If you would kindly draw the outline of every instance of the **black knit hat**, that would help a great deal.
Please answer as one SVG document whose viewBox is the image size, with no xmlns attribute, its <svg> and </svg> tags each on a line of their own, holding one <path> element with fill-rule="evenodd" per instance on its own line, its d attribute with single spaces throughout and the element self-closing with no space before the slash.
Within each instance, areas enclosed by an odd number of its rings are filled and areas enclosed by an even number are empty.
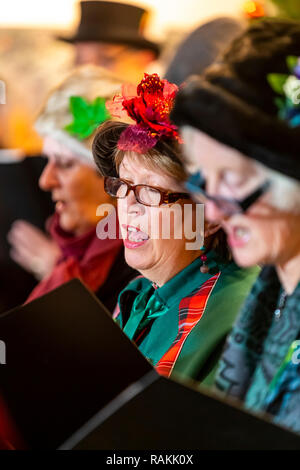
<svg viewBox="0 0 300 470">
<path fill-rule="evenodd" d="M 300 23 L 283 20 L 267 19 L 255 23 L 234 41 L 221 60 L 209 69 L 203 76 L 192 78 L 177 96 L 171 118 L 176 124 L 181 126 L 186 124 L 199 129 L 219 141 L 238 150 L 247 156 L 256 160 L 268 167 L 296 179 L 300 180 L 300 127 L 292 128 L 284 121 L 278 119 L 278 110 L 275 104 L 276 94 L 271 87 L 266 76 L 271 73 L 290 73 L 286 61 L 288 55 L 300 56 Z"/>
<path fill-rule="evenodd" d="M 145 38 L 143 34 L 143 29 L 145 25 L 145 19 L 148 13 L 145 9 L 137 6 L 123 3 L 93 0 L 89 0 L 80 2 L 81 16 L 77 31 L 73 36 L 69 37 L 58 36 L 58 39 L 71 43 L 82 42 L 100 42 L 117 43 L 130 45 L 140 49 L 147 49 L 152 50 L 158 57 L 160 50 L 159 45 Z"/>
</svg>

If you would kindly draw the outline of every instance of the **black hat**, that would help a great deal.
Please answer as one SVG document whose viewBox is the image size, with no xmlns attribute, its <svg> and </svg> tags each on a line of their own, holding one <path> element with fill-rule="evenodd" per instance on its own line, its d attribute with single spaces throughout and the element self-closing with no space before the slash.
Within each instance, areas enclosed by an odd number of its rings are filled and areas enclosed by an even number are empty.
<svg viewBox="0 0 300 470">
<path fill-rule="evenodd" d="M 58 39 L 71 43 L 80 42 L 97 42 L 120 43 L 134 46 L 141 49 L 147 49 L 152 50 L 157 56 L 159 53 L 159 45 L 146 39 L 142 34 L 145 21 L 145 18 L 148 13 L 145 9 L 135 6 L 122 3 L 95 0 L 97 1 L 80 1 L 81 15 L 80 23 L 76 32 L 72 37 L 63 37 L 59 36 Z"/>
<path fill-rule="evenodd" d="M 290 73 L 286 61 L 288 55 L 300 56 L 300 23 L 284 20 L 267 19 L 252 24 L 249 29 L 236 39 L 220 61 L 210 68 L 204 75 L 191 79 L 185 88 L 178 92 L 171 118 L 177 124 L 182 126 L 186 124 L 199 129 L 219 141 L 238 150 L 247 156 L 256 160 L 268 167 L 296 179 L 300 180 L 300 127 L 292 128 L 286 122 L 278 119 L 278 110 L 275 104 L 276 94 L 271 87 L 266 76 L 271 73 Z"/>
<path fill-rule="evenodd" d="M 166 72 L 165 77 L 170 82 L 180 85 L 186 80 L 189 75 L 196 74 L 202 74 L 228 46 L 230 42 L 242 32 L 243 28 L 241 23 L 234 19 L 229 17 L 220 17 L 200 25 L 200 26 L 190 33 L 186 39 L 180 44 Z"/>
</svg>

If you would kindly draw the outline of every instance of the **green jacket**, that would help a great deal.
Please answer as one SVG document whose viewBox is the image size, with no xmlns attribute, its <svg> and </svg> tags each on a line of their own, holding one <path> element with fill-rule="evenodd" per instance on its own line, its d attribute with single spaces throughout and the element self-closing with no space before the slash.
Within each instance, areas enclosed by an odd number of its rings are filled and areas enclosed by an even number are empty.
<svg viewBox="0 0 300 470">
<path fill-rule="evenodd" d="M 117 317 L 117 322 L 131 340 L 135 342 L 140 350 L 162 375 L 169 376 L 174 373 L 183 378 L 190 378 L 210 385 L 213 381 L 214 372 L 226 338 L 246 297 L 259 272 L 259 268 L 241 269 L 233 262 L 221 263 L 214 252 L 209 252 L 207 263 L 210 269 L 210 273 L 202 273 L 200 269 L 202 262 L 199 257 L 192 263 L 162 286 L 157 288 L 146 278 L 140 277 L 131 282 L 119 295 L 119 313 Z"/>
</svg>

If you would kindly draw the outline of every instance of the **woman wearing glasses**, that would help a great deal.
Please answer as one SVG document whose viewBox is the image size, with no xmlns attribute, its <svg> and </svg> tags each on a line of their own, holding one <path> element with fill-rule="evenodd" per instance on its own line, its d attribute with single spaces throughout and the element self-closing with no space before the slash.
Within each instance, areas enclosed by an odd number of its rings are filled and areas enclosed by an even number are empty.
<svg viewBox="0 0 300 470">
<path fill-rule="evenodd" d="M 194 80 L 178 95 L 173 117 L 181 127 L 186 146 L 185 169 L 191 174 L 187 186 L 197 200 L 205 202 L 207 219 L 219 222 L 225 231 L 236 262 L 243 268 L 259 264 L 265 266 L 245 304 L 229 338 L 221 361 L 217 382 L 218 388 L 230 395 L 244 401 L 248 409 L 270 412 L 275 416 L 275 421 L 296 430 L 300 431 L 300 253 L 300 166 L 299 162 L 300 148 L 300 72 L 300 25 L 292 22 L 267 20 L 255 24 L 235 41 L 220 63 L 211 68 L 204 76 Z"/>
<path fill-rule="evenodd" d="M 154 74 L 145 76 L 137 89 L 123 90 L 123 95 L 115 98 L 109 107 L 111 114 L 120 116 L 129 115 L 137 123 L 132 125 L 109 121 L 100 126 L 93 145 L 94 158 L 101 172 L 105 177 L 105 190 L 111 196 L 117 198 L 119 222 L 125 247 L 125 259 L 129 265 L 140 272 L 141 276 L 129 284 L 120 294 L 116 318 L 122 329 L 161 374 L 168 376 L 174 372 L 210 384 L 225 336 L 229 331 L 239 309 L 258 273 L 257 268 L 240 269 L 232 261 L 220 227 L 213 222 L 204 224 L 204 241 L 192 239 L 193 231 L 197 230 L 197 207 L 182 186 L 185 175 L 181 162 L 179 138 L 176 127 L 169 122 L 169 112 L 178 88 Z"/>
</svg>

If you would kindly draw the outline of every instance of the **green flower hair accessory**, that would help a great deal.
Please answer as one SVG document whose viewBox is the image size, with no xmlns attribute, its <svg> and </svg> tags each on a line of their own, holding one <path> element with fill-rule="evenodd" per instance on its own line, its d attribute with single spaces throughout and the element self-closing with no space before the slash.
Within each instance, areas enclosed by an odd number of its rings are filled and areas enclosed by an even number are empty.
<svg viewBox="0 0 300 470">
<path fill-rule="evenodd" d="M 274 91 L 279 95 L 275 99 L 275 104 L 277 105 L 279 112 L 279 117 L 287 122 L 292 127 L 300 126 L 300 59 L 295 56 L 287 56 L 287 66 L 291 73 L 292 74 L 276 74 L 276 73 L 267 75 L 268 82 Z"/>
<path fill-rule="evenodd" d="M 94 101 L 90 103 L 80 96 L 72 96 L 69 103 L 70 111 L 73 116 L 73 122 L 64 127 L 67 132 L 73 136 L 75 136 L 81 140 L 84 140 L 92 135 L 99 125 L 111 117 L 106 107 L 106 99 L 98 96 Z"/>
</svg>

